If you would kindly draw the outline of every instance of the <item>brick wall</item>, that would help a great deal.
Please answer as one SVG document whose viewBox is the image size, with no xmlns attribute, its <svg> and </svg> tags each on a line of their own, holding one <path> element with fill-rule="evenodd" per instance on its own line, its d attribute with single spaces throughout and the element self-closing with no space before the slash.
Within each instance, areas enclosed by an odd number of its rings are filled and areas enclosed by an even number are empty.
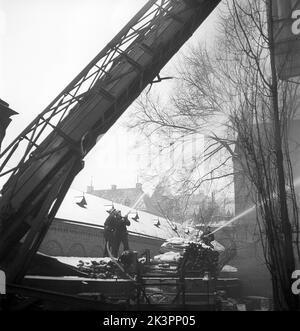
<svg viewBox="0 0 300 331">
<path fill-rule="evenodd" d="M 39 251 L 45 254 L 53 256 L 99 257 L 103 256 L 104 248 L 103 228 L 95 226 L 87 226 L 82 224 L 60 220 L 54 220 L 39 249 Z M 135 250 L 141 253 L 147 248 L 150 249 L 152 255 L 159 254 L 159 249 L 164 240 L 157 238 L 149 238 L 130 233 L 129 240 L 130 249 Z M 120 253 L 123 248 L 121 244 Z"/>
</svg>

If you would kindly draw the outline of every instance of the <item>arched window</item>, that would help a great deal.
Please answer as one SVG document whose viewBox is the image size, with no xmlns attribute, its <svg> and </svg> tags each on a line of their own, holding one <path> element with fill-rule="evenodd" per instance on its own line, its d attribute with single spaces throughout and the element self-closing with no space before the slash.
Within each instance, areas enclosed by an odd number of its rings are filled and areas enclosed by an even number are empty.
<svg viewBox="0 0 300 331">
<path fill-rule="evenodd" d="M 87 256 L 86 251 L 83 245 L 79 243 L 75 243 L 69 248 L 68 252 L 68 256 L 79 257 L 85 257 Z"/>
<path fill-rule="evenodd" d="M 63 248 L 61 244 L 58 241 L 54 240 L 50 240 L 50 241 L 43 243 L 40 250 L 41 252 L 51 256 L 63 256 L 64 254 Z"/>
</svg>

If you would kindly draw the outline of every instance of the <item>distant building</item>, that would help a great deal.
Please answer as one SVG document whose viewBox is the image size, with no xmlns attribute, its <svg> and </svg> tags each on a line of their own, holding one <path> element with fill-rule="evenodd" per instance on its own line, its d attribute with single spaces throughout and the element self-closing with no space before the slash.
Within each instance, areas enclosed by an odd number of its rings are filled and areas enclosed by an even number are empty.
<svg viewBox="0 0 300 331">
<path fill-rule="evenodd" d="M 159 209 L 155 202 L 156 201 L 153 197 L 151 197 L 143 191 L 141 183 L 136 183 L 136 186 L 131 188 L 118 188 L 117 185 L 111 185 L 111 189 L 95 189 L 92 184 L 87 187 L 87 193 L 105 199 L 109 201 L 113 204 L 117 203 L 131 208 L 140 210 L 151 213 L 157 216 L 163 217 L 163 213 Z"/>
<path fill-rule="evenodd" d="M 129 207 L 151 213 L 155 215 L 162 216 L 158 213 L 149 196 L 143 191 L 141 183 L 136 183 L 136 186 L 132 188 L 119 188 L 115 185 L 111 185 L 111 189 L 96 189 L 91 185 L 87 187 L 87 193 L 110 201 L 113 203 L 117 203 Z"/>
<path fill-rule="evenodd" d="M 134 205 L 141 197 L 144 193 L 142 189 L 142 185 L 138 183 L 137 182 L 136 187 L 132 188 L 117 188 L 117 186 L 112 184 L 111 189 L 95 189 L 91 186 L 88 187 L 87 192 L 87 193 L 106 199 L 111 201 L 115 203 L 119 203 L 129 207 Z"/>
<path fill-rule="evenodd" d="M 155 208 L 153 212 L 164 217 L 168 217 L 168 218 L 177 222 L 182 223 L 188 220 L 195 218 L 195 214 L 199 213 L 199 208 L 203 208 L 206 207 L 210 198 L 202 192 L 196 193 L 190 195 L 186 194 L 173 194 L 169 188 L 168 183 L 162 181 L 156 188 L 153 193 L 151 197 L 151 205 Z"/>
<path fill-rule="evenodd" d="M 94 189 L 92 184 L 87 187 L 87 193 L 97 196 L 110 201 L 113 203 L 118 203 L 129 207 L 147 212 L 157 216 L 167 218 L 171 221 L 182 223 L 188 220 L 193 220 L 197 223 L 203 221 L 198 214 L 201 211 L 207 210 L 213 202 L 214 208 L 214 212 L 219 215 L 214 215 L 214 221 L 227 219 L 226 212 L 222 210 L 215 200 L 213 195 L 210 197 L 201 192 L 189 196 L 181 194 L 173 194 L 164 183 L 158 184 L 151 196 L 150 196 L 143 191 L 141 183 L 137 183 L 135 188 L 119 188 L 115 185 L 112 185 L 110 189 Z M 205 217 L 205 212 L 202 213 Z"/>
</svg>

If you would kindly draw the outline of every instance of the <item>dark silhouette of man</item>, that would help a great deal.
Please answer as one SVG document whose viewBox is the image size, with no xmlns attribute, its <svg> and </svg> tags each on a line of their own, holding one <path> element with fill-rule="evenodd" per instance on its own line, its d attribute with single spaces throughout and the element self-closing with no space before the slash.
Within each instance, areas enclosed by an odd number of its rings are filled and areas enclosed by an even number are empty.
<svg viewBox="0 0 300 331">
<path fill-rule="evenodd" d="M 213 248 L 212 241 L 214 241 L 214 234 L 211 233 L 212 231 L 211 227 L 208 226 L 204 231 L 201 237 L 202 240 L 206 245 L 211 247 L 212 248 Z"/>
<path fill-rule="evenodd" d="M 115 245 L 113 250 L 113 254 L 116 258 L 118 256 L 120 244 L 122 243 L 123 245 L 123 250 L 129 250 L 128 234 L 127 230 L 127 226 L 129 226 L 130 222 L 127 215 L 123 217 L 122 218 L 121 213 L 122 212 L 118 211 L 116 217 L 116 222 L 115 241 Z"/>
<path fill-rule="evenodd" d="M 116 211 L 113 207 L 109 212 L 108 210 L 109 215 L 105 221 L 104 224 L 104 237 L 105 241 L 104 256 L 105 257 L 109 256 L 107 248 L 107 246 L 112 253 L 113 251 L 115 246 L 115 242 L 116 222 L 117 218 L 116 213 Z"/>
</svg>

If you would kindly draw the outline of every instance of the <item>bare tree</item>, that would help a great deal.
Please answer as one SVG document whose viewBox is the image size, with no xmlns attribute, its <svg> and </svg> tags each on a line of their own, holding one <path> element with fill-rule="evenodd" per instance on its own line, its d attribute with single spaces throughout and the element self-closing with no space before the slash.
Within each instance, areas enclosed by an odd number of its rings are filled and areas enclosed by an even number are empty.
<svg viewBox="0 0 300 331">
<path fill-rule="evenodd" d="M 148 95 L 139 101 L 136 115 L 138 120 L 132 126 L 138 127 L 148 135 L 154 132 L 160 134 L 161 138 L 173 135 L 189 136 L 200 132 L 206 135 L 209 142 L 203 156 L 194 162 L 183 182 L 189 190 L 193 190 L 205 182 L 240 174 L 247 182 L 258 212 L 258 222 L 267 265 L 272 277 L 274 305 L 276 310 L 295 310 L 299 308 L 299 299 L 291 293 L 291 275 L 295 268 L 296 256 L 300 261 L 299 240 L 299 213 L 294 184 L 288 133 L 290 122 L 300 105 L 298 83 L 278 80 L 274 58 L 274 45 L 271 12 L 271 0 L 258 1 L 252 0 L 235 1 L 228 0 L 220 20 L 219 35 L 215 48 L 209 50 L 199 45 L 193 48 L 184 57 L 177 71 L 178 81 L 170 100 L 164 104 Z M 202 163 L 221 155 L 221 160 L 195 181 L 190 180 Z"/>
</svg>

